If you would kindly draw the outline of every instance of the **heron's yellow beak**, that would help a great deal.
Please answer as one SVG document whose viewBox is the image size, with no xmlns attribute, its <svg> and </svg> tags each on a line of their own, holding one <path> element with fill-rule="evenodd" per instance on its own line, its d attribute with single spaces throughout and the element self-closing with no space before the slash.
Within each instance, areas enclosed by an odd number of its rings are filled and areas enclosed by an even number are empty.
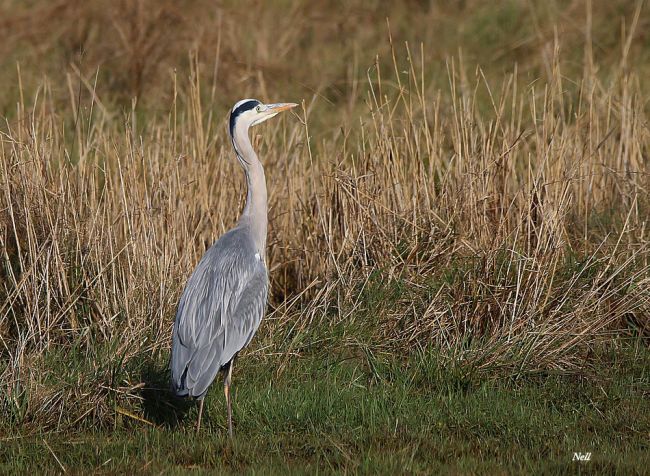
<svg viewBox="0 0 650 476">
<path fill-rule="evenodd" d="M 268 109 L 267 108 L 268 112 L 276 113 L 291 109 L 295 107 L 299 105 L 298 104 L 292 103 L 276 103 L 274 104 L 270 104 L 266 105 Z"/>
</svg>

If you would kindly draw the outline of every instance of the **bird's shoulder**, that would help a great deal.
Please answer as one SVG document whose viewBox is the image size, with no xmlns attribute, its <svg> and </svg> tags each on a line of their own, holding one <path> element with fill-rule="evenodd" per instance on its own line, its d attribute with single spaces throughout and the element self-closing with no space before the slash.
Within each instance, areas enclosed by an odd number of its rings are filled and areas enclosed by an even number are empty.
<svg viewBox="0 0 650 476">
<path fill-rule="evenodd" d="M 228 271 L 234 268 L 238 268 L 244 271 L 254 271 L 260 268 L 260 264 L 264 266 L 260 251 L 256 249 L 254 242 L 249 233 L 245 228 L 235 228 L 230 230 L 220 237 L 206 252 L 198 266 L 202 265 L 215 268 L 215 271 Z"/>
<path fill-rule="evenodd" d="M 265 280 L 267 276 L 266 266 L 249 233 L 244 229 L 234 228 L 223 235 L 208 249 L 198 264 L 188 281 L 182 297 L 182 301 L 191 300 L 211 301 L 215 304 L 225 298 L 241 293 L 249 281 Z"/>
</svg>

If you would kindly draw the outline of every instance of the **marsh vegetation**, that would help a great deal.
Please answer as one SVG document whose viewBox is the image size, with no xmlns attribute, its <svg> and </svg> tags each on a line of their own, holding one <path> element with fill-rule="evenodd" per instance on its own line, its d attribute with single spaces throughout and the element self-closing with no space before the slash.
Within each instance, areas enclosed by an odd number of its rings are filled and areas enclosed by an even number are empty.
<svg viewBox="0 0 650 476">
<path fill-rule="evenodd" d="M 650 72 L 649 17 L 641 2 L 534 2 L 503 0 L 489 6 L 470 0 L 443 7 L 429 2 L 254 2 L 94 1 L 22 2 L 0 1 L 0 251 L 0 471 L 11 472 L 47 467 L 111 472 L 181 470 L 403 473 L 573 471 L 572 452 L 589 451 L 595 456 L 580 470 L 642 473 L 648 463 L 650 297 L 648 76 Z M 301 102 L 300 112 L 254 130 L 254 140 L 266 169 L 270 209 L 268 262 L 272 288 L 268 313 L 234 380 L 236 440 L 231 448 L 224 435 L 223 396 L 218 388 L 207 397 L 208 426 L 199 441 L 193 436 L 194 406 L 182 407 L 168 398 L 166 368 L 174 313 L 183 284 L 205 249 L 234 222 L 244 199 L 244 183 L 227 136 L 227 113 L 234 102 L 242 97 Z"/>
</svg>

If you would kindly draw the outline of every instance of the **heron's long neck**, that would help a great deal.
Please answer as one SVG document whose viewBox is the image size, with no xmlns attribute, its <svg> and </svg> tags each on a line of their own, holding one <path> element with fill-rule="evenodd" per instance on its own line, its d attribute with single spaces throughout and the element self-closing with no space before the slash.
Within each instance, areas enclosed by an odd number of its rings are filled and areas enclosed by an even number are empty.
<svg viewBox="0 0 650 476">
<path fill-rule="evenodd" d="M 249 227 L 252 236 L 259 253 L 264 257 L 266 249 L 267 223 L 267 191 L 265 179 L 264 169 L 255 152 L 249 139 L 247 131 L 236 131 L 233 140 L 238 155 L 243 162 L 247 183 L 247 197 L 245 207 L 239 220 L 239 224 Z"/>
</svg>

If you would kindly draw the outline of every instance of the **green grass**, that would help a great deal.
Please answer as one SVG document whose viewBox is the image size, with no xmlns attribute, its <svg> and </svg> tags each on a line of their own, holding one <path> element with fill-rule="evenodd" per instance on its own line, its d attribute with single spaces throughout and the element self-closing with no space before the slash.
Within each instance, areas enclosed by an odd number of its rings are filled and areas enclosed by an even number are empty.
<svg viewBox="0 0 650 476">
<path fill-rule="evenodd" d="M 208 472 L 267 474 L 302 474 L 359 472 L 369 474 L 492 473 L 530 473 L 642 474 L 650 461 L 648 442 L 650 419 L 647 398 L 649 379 L 647 349 L 603 356 L 602 367 L 592 376 L 542 375 L 516 379 L 504 379 L 468 374 L 460 362 L 449 362 L 433 352 L 419 352 L 403 360 L 336 357 L 340 352 L 317 352 L 299 359 L 243 357 L 235 370 L 234 393 L 235 439 L 230 445 L 225 430 L 225 408 L 220 385 L 215 383 L 206 401 L 205 427 L 197 438 L 194 431 L 196 406 L 175 403 L 167 393 L 164 360 L 128 372 L 144 371 L 149 388 L 141 392 L 142 401 L 132 409 L 157 424 L 155 428 L 124 415 L 116 419 L 114 428 L 89 428 L 22 437 L 10 431 L 0 447 L 0 474 L 57 471 L 63 466 L 76 472 L 181 473 L 193 468 Z M 591 462 L 572 462 L 573 452 L 592 452 Z"/>
</svg>

